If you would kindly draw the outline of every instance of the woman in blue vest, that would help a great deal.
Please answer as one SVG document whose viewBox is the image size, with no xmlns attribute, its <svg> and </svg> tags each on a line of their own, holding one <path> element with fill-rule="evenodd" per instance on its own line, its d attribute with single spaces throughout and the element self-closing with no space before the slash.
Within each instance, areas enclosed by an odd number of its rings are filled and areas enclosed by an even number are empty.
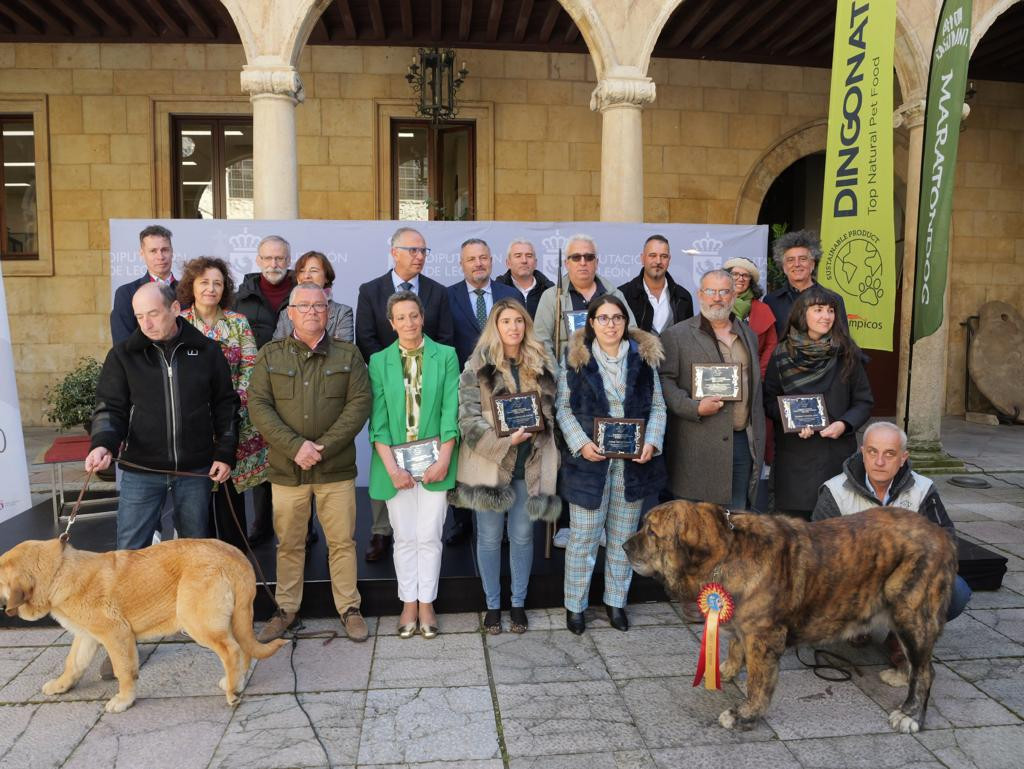
<svg viewBox="0 0 1024 769">
<path fill-rule="evenodd" d="M 636 531 L 643 501 L 663 488 L 667 477 L 661 452 L 667 414 L 657 370 L 663 358 L 663 347 L 655 335 L 629 327 L 629 314 L 621 299 L 607 294 L 589 308 L 585 327 L 575 332 L 569 340 L 561 370 L 556 408 L 558 423 L 565 440 L 560 479 L 560 495 L 570 503 L 570 537 L 565 560 L 564 596 L 567 628 L 577 635 L 584 631 L 589 588 L 602 533 L 606 535 L 604 604 L 612 627 L 628 631 L 628 619 L 624 610 L 633 571 L 621 545 Z M 596 417 L 633 418 L 646 420 L 641 454 L 637 459 L 605 458 L 594 439 L 594 422 Z"/>
</svg>

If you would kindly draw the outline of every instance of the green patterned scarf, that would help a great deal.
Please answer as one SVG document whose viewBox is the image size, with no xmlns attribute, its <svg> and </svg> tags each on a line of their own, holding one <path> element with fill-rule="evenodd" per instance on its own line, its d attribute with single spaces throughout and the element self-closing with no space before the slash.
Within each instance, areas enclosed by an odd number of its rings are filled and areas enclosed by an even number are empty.
<svg viewBox="0 0 1024 769">
<path fill-rule="evenodd" d="M 753 299 L 753 290 L 749 287 L 744 293 L 736 296 L 733 308 L 733 312 L 740 320 L 744 320 L 748 317 Z"/>
<path fill-rule="evenodd" d="M 838 348 L 834 346 L 831 334 L 826 335 L 817 340 L 812 340 L 806 332 L 802 332 L 791 326 L 786 338 L 780 346 L 780 354 L 777 362 L 784 393 L 803 392 L 816 392 L 815 388 L 827 379 L 838 362 Z"/>
<path fill-rule="evenodd" d="M 406 441 L 413 441 L 418 438 L 421 402 L 423 345 L 413 350 L 407 350 L 399 345 L 404 378 L 406 394 Z"/>
</svg>

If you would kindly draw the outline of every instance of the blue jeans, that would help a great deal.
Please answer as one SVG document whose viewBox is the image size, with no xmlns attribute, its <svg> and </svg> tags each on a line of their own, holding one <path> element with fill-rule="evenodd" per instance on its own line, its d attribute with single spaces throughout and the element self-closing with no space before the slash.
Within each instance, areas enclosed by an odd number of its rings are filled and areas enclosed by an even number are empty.
<svg viewBox="0 0 1024 769">
<path fill-rule="evenodd" d="M 733 431 L 732 491 L 730 505 L 730 510 L 747 510 L 749 506 L 748 501 L 748 492 L 752 467 L 752 462 L 746 430 Z"/>
<path fill-rule="evenodd" d="M 187 538 L 201 538 L 209 536 L 209 517 L 212 482 L 208 477 L 199 478 L 126 470 L 122 474 L 117 516 L 117 549 L 140 549 L 149 545 L 160 524 L 160 513 L 168 493 L 173 496 L 175 525 L 179 536 Z M 209 469 L 199 469 L 194 472 L 207 472 Z"/>
<path fill-rule="evenodd" d="M 957 575 L 954 582 L 951 599 L 947 613 L 946 621 L 948 622 L 961 614 L 972 596 L 972 591 L 966 582 L 961 576 Z"/>
<path fill-rule="evenodd" d="M 533 524 L 526 511 L 527 494 L 525 480 L 512 480 L 512 488 L 515 494 L 515 500 L 507 515 L 507 527 L 509 543 L 511 582 L 511 607 L 524 607 L 532 565 L 533 551 Z M 478 566 L 485 594 L 487 609 L 499 609 L 501 604 L 500 575 L 502 534 L 507 514 L 488 511 L 475 511 L 477 542 L 476 546 Z"/>
</svg>

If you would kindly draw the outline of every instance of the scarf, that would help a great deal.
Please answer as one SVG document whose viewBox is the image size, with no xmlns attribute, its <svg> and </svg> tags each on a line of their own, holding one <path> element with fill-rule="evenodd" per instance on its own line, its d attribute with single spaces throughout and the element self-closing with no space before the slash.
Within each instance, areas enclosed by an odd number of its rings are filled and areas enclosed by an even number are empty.
<svg viewBox="0 0 1024 769">
<path fill-rule="evenodd" d="M 614 409 L 613 404 L 619 405 L 618 413 L 613 412 L 611 416 L 621 416 L 621 405 L 625 397 L 625 389 L 627 369 L 626 356 L 630 346 L 624 338 L 620 343 L 617 355 L 613 357 L 608 355 L 596 341 L 592 344 L 592 352 L 601 374 L 610 407 Z"/>
<path fill-rule="evenodd" d="M 779 357 L 777 362 L 784 393 L 805 392 L 815 392 L 831 375 L 838 362 L 838 349 L 834 346 L 831 333 L 813 341 L 807 334 L 790 326 L 785 342 L 779 345 Z"/>
<path fill-rule="evenodd" d="M 749 288 L 742 294 L 736 296 L 734 303 L 733 310 L 734 314 L 742 320 L 746 320 L 750 311 L 753 298 L 753 290 Z"/>
<path fill-rule="evenodd" d="M 406 419 L 407 441 L 413 441 L 417 439 L 419 430 L 420 412 L 422 388 L 422 365 L 424 349 L 422 343 L 417 349 L 407 350 L 399 345 L 406 395 Z"/>
</svg>

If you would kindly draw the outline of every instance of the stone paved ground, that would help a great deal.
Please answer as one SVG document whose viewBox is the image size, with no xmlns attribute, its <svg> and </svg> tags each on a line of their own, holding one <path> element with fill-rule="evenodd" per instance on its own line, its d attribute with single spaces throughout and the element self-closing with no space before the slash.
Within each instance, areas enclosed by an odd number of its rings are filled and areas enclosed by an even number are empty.
<svg viewBox="0 0 1024 769">
<path fill-rule="evenodd" d="M 913 736 L 894 734 L 885 714 L 902 700 L 903 691 L 888 688 L 876 678 L 883 659 L 878 650 L 840 648 L 862 667 L 849 683 L 819 680 L 790 653 L 784 659 L 777 691 L 767 718 L 749 732 L 728 732 L 717 726 L 717 714 L 740 698 L 735 684 L 717 693 L 691 687 L 701 628 L 684 624 L 676 606 L 664 602 L 630 607 L 633 629 L 621 634 L 593 613 L 586 634 L 577 638 L 565 630 L 562 610 L 532 611 L 527 635 L 481 635 L 478 614 L 441 615 L 442 634 L 432 641 L 394 637 L 395 618 L 370 619 L 373 634 L 366 644 L 305 639 L 254 666 L 240 707 L 230 710 L 215 684 L 222 674 L 214 654 L 178 637 L 143 647 L 138 702 L 122 715 L 102 712 L 115 684 L 100 681 L 96 661 L 77 689 L 56 698 L 40 694 L 40 684 L 60 671 L 70 638 L 58 629 L 0 630 L 0 767 L 133 767 L 185 769 L 189 767 L 444 767 L 454 769 L 560 769 L 814 767 L 1018 769 L 1024 760 L 1024 490 L 993 479 L 993 489 L 966 491 L 940 482 L 941 492 L 962 535 L 1006 554 L 1010 569 L 999 592 L 976 593 L 966 613 L 948 626 L 935 652 L 936 677 L 925 731 Z M 1024 455 L 989 457 L 980 449 L 971 456 L 991 467 L 1020 469 Z M 337 621 L 314 620 L 307 629 L 338 628 Z M 1006 473 L 1001 477 L 1024 485 L 1024 473 Z"/>
</svg>

